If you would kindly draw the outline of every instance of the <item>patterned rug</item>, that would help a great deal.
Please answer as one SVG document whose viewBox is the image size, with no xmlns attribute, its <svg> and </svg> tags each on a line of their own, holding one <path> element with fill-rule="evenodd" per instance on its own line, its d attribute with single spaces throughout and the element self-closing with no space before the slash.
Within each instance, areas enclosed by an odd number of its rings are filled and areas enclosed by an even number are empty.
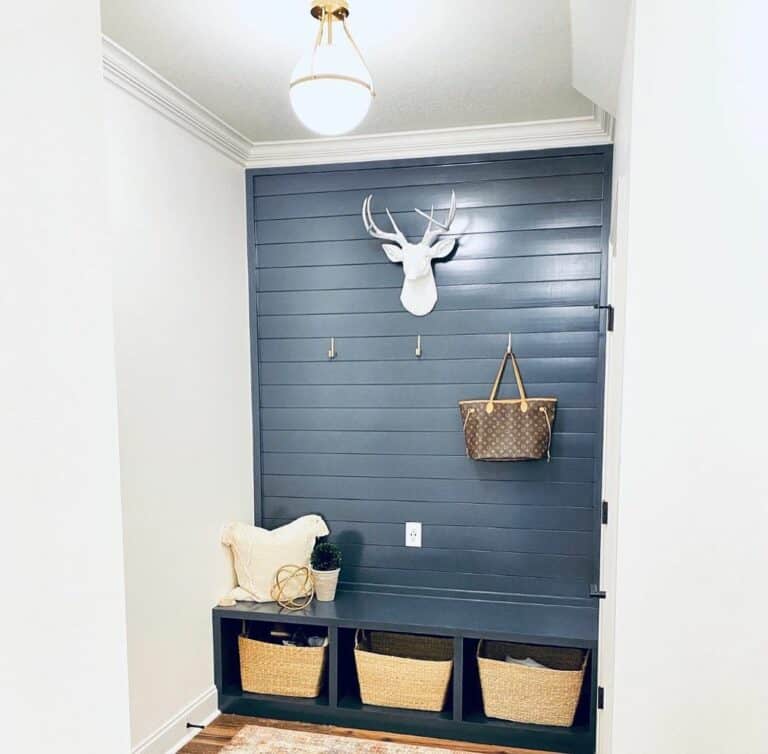
<svg viewBox="0 0 768 754">
<path fill-rule="evenodd" d="M 473 754 L 462 749 L 448 749 L 348 738 L 333 735 L 310 733 L 256 726 L 246 726 L 232 739 L 231 743 L 222 750 L 222 754 Z"/>
</svg>

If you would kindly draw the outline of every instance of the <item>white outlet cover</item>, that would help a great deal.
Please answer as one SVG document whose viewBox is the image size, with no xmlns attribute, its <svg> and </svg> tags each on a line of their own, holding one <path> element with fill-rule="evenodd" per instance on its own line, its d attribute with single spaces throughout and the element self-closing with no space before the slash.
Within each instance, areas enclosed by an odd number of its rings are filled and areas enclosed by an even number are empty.
<svg viewBox="0 0 768 754">
<path fill-rule="evenodd" d="M 422 526 L 420 522 L 406 522 L 405 527 L 405 543 L 407 547 L 422 547 Z"/>
</svg>

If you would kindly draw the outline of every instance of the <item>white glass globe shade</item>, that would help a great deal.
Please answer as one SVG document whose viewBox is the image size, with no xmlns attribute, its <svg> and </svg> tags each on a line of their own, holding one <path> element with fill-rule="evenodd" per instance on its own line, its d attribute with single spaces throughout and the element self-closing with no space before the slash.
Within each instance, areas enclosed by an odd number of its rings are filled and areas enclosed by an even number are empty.
<svg viewBox="0 0 768 754">
<path fill-rule="evenodd" d="M 302 57 L 294 70 L 291 79 L 290 97 L 292 106 L 298 118 L 309 129 L 322 135 L 338 135 L 352 130 L 362 122 L 370 107 L 372 99 L 372 80 L 366 68 L 347 38 L 339 34 L 332 45 L 324 44 Z"/>
</svg>

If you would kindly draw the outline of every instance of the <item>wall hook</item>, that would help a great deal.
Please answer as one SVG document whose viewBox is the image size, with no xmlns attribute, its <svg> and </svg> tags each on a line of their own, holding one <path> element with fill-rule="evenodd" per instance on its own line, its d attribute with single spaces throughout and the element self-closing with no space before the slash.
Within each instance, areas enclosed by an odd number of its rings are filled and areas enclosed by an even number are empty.
<svg viewBox="0 0 768 754">
<path fill-rule="evenodd" d="M 328 357 L 331 361 L 336 358 L 337 354 L 335 346 L 335 338 L 331 336 L 330 343 L 330 347 L 328 353 Z"/>
<path fill-rule="evenodd" d="M 512 353 L 512 335 L 509 331 L 508 336 L 507 353 L 510 354 Z"/>
<path fill-rule="evenodd" d="M 416 357 L 420 358 L 422 355 L 422 346 L 421 335 L 417 335 L 417 340 L 415 353 Z"/>
</svg>

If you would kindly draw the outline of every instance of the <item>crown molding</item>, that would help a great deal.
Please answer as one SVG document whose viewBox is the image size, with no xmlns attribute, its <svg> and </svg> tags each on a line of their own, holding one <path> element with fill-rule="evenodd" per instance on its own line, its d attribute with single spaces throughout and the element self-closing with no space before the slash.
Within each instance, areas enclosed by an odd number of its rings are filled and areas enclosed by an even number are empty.
<svg viewBox="0 0 768 754">
<path fill-rule="evenodd" d="M 253 143 L 246 166 L 252 168 L 359 162 L 405 158 L 476 154 L 569 147 L 602 145 L 613 142 L 613 118 L 605 111 L 594 105 L 592 114 L 588 116 L 539 121 L 381 134 Z"/>
<path fill-rule="evenodd" d="M 468 127 L 294 140 L 253 142 L 103 34 L 103 64 L 105 78 L 244 167 L 260 168 L 358 162 L 419 157 L 430 157 L 602 145 L 613 141 L 613 117 L 595 105 L 590 115 L 570 118 Z"/>
<path fill-rule="evenodd" d="M 245 165 L 250 155 L 252 142 L 209 110 L 179 89 L 105 35 L 102 35 L 102 60 L 105 79 L 133 96 L 239 164 Z"/>
</svg>

